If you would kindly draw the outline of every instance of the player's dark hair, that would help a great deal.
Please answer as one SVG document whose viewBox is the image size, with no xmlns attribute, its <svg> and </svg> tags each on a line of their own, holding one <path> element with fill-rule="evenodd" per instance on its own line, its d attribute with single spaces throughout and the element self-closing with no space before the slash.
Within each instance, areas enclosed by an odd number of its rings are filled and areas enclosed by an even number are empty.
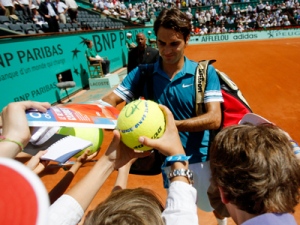
<svg viewBox="0 0 300 225">
<path fill-rule="evenodd" d="M 156 37 L 160 27 L 164 27 L 166 29 L 172 29 L 182 34 L 184 38 L 185 41 L 187 41 L 187 37 L 190 35 L 192 28 L 191 21 L 187 16 L 187 15 L 176 8 L 173 8 L 169 9 L 164 9 L 159 15 L 156 19 L 154 23 L 154 30 Z"/>
</svg>

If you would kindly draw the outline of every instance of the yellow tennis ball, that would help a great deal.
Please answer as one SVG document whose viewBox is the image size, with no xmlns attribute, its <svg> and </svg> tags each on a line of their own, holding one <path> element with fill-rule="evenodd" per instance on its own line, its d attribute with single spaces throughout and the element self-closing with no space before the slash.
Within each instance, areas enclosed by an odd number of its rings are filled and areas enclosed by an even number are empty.
<svg viewBox="0 0 300 225">
<path fill-rule="evenodd" d="M 90 151 L 90 155 L 99 150 L 103 141 L 104 134 L 102 129 L 97 128 L 93 128 L 73 127 L 61 127 L 57 133 L 59 134 L 76 136 L 77 137 L 90 141 L 94 144 L 93 145 L 81 151 L 75 155 L 73 156 L 76 157 L 76 158 L 83 154 L 86 149 L 89 149 Z"/>
<path fill-rule="evenodd" d="M 145 136 L 154 139 L 160 138 L 163 134 L 165 130 L 165 118 L 163 113 L 158 104 L 152 101 L 148 100 L 143 100 L 139 99 L 132 102 L 124 106 L 120 113 L 118 117 L 117 124 L 117 128 L 120 132 L 122 142 L 129 147 L 133 149 L 145 151 L 150 150 L 151 148 L 140 143 L 137 139 L 141 136 Z"/>
</svg>

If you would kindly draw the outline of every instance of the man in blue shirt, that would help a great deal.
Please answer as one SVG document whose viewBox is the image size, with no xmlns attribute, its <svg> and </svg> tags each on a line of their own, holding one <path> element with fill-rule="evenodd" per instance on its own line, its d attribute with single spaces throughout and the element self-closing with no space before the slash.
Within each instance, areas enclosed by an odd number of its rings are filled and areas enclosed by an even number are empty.
<svg viewBox="0 0 300 225">
<path fill-rule="evenodd" d="M 221 103 L 223 100 L 221 92 L 219 79 L 213 66 L 209 65 L 206 87 L 204 91 L 204 101 L 205 113 L 196 116 L 195 103 L 195 87 L 194 82 L 197 63 L 184 56 L 184 51 L 188 44 L 190 38 L 191 26 L 191 20 L 183 13 L 178 9 L 164 9 L 157 18 L 154 24 L 154 30 L 157 37 L 157 46 L 160 54 L 160 58 L 154 65 L 154 69 L 152 77 L 153 81 L 153 90 L 148 90 L 153 92 L 154 101 L 166 106 L 171 110 L 176 121 L 176 125 L 179 131 L 182 144 L 185 150 L 187 155 L 192 155 L 190 161 L 190 169 L 194 171 L 194 185 L 197 190 L 198 205 L 202 210 L 209 211 L 213 211 L 208 199 L 207 190 L 210 183 L 210 169 L 208 159 L 208 151 L 210 144 L 210 130 L 215 130 L 219 128 L 221 123 Z M 117 88 L 112 92 L 103 97 L 103 101 L 107 102 L 114 106 L 124 101 L 128 102 L 140 98 L 139 89 L 139 80 L 142 75 L 139 67 L 131 71 Z M 147 93 L 146 89 L 142 95 L 147 98 Z M 220 224 L 224 224 L 222 220 Z"/>
</svg>

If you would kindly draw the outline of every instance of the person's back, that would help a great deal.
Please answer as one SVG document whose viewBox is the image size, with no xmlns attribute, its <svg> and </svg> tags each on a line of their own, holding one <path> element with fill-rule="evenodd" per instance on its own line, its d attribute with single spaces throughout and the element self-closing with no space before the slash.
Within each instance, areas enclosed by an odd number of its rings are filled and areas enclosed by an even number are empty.
<svg viewBox="0 0 300 225">
<path fill-rule="evenodd" d="M 293 213 L 295 206 L 299 203 L 300 189 L 300 164 L 293 152 L 292 145 L 287 136 L 284 132 L 274 125 L 270 124 L 264 124 L 258 125 L 247 124 L 243 125 L 237 125 L 223 129 L 215 138 L 211 148 L 211 161 L 212 179 L 219 188 L 221 195 L 222 201 L 226 206 L 233 219 L 237 224 L 250 225 L 264 224 L 265 225 L 296 225 L 295 218 L 289 213 Z"/>
</svg>

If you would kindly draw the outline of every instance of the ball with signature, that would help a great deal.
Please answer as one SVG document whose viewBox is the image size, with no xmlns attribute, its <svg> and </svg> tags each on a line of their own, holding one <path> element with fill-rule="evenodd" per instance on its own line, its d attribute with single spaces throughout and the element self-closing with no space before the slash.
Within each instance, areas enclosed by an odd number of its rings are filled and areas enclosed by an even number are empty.
<svg viewBox="0 0 300 225">
<path fill-rule="evenodd" d="M 120 113 L 118 117 L 117 124 L 117 128 L 120 132 L 121 136 L 121 141 L 130 148 L 142 151 L 153 149 L 140 143 L 137 139 L 141 136 L 145 136 L 154 139 L 160 138 L 163 134 L 165 130 L 165 119 L 164 114 L 157 103 L 149 100 L 144 100 L 140 99 L 132 102 L 124 106 Z"/>
</svg>

